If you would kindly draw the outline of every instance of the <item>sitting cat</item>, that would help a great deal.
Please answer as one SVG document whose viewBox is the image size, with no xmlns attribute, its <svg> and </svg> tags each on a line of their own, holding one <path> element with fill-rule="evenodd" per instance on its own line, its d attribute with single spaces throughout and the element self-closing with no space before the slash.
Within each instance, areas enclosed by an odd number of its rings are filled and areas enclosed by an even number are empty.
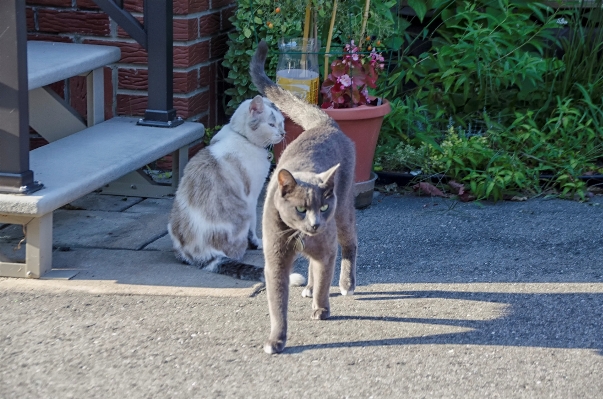
<svg viewBox="0 0 603 399">
<path fill-rule="evenodd" d="M 244 101 L 234 113 L 229 124 L 225 125 L 212 139 L 211 144 L 192 157 L 185 168 L 182 180 L 176 194 L 168 225 L 168 231 L 172 240 L 176 256 L 181 261 L 198 266 L 205 270 L 249 280 L 263 280 L 263 268 L 239 262 L 248 248 L 261 248 L 262 244 L 256 233 L 257 201 L 268 174 L 270 166 L 268 146 L 280 142 L 284 136 L 284 117 L 271 101 L 256 95 L 254 99 Z"/>
<path fill-rule="evenodd" d="M 264 246 L 266 287 L 272 331 L 263 349 L 268 353 L 282 352 L 286 344 L 287 312 L 289 289 L 287 282 L 295 257 L 299 251 L 309 259 L 308 283 L 302 294 L 306 297 L 313 296 L 313 319 L 325 319 L 330 316 L 329 291 L 334 272 L 338 241 L 342 249 L 342 258 L 339 284 L 342 295 L 352 295 L 355 288 L 357 240 L 353 189 L 355 161 L 355 151 L 353 142 L 341 132 L 336 122 L 317 107 L 308 104 L 276 85 L 265 75 L 264 66 L 268 48 L 264 40 L 259 44 L 250 66 L 251 77 L 258 90 L 272 101 L 305 131 L 285 149 L 268 185 L 262 222 Z"/>
</svg>

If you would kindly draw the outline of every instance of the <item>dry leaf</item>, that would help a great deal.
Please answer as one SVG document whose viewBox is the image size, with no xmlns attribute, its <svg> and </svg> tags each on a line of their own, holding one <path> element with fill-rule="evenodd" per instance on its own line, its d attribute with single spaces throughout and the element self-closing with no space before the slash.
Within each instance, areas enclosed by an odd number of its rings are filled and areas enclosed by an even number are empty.
<svg viewBox="0 0 603 399">
<path fill-rule="evenodd" d="M 448 183 L 449 186 L 451 191 L 455 194 L 460 196 L 464 194 L 465 190 L 465 189 L 464 185 L 453 180 L 450 180 Z"/>
<path fill-rule="evenodd" d="M 418 191 L 419 195 L 424 194 L 431 195 L 429 196 L 447 197 L 447 195 L 430 183 L 424 182 L 420 182 L 412 187 L 414 191 Z"/>
<path fill-rule="evenodd" d="M 513 196 L 511 199 L 511 201 L 527 201 L 528 198 L 527 197 L 519 196 Z"/>
<path fill-rule="evenodd" d="M 459 195 L 459 199 L 463 202 L 468 202 L 476 200 L 476 197 L 472 194 L 470 192 L 466 191 L 461 195 Z"/>
</svg>

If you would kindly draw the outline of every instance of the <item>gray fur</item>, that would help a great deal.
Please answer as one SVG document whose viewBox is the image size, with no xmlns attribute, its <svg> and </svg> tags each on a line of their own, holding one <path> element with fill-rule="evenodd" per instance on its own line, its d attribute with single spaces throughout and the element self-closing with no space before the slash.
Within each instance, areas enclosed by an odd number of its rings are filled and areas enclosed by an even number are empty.
<svg viewBox="0 0 603 399">
<path fill-rule="evenodd" d="M 190 160 L 185 169 L 183 178 L 176 194 L 168 226 L 177 259 L 210 271 L 244 279 L 263 280 L 263 268 L 240 262 L 247 248 L 261 248 L 261 240 L 256 236 L 257 201 L 270 167 L 267 146 L 281 141 L 284 135 L 284 118 L 268 99 L 259 97 L 243 102 L 235 112 L 230 123 L 222 128 L 212 139 L 211 145 L 203 149 Z"/>
<path fill-rule="evenodd" d="M 309 260 L 308 284 L 304 291 L 304 296 L 313 296 L 312 319 L 325 319 L 330 316 L 329 291 L 334 272 L 338 242 L 342 249 L 342 259 L 339 283 L 342 294 L 347 295 L 353 294 L 355 287 L 357 242 L 353 188 L 355 161 L 354 145 L 348 137 L 343 134 L 336 123 L 323 111 L 298 99 L 272 82 L 264 73 L 264 64 L 267 52 L 267 44 L 261 41 L 250 65 L 251 76 L 256 87 L 305 130 L 302 134 L 285 149 L 271 178 L 267 191 L 262 224 L 264 245 L 266 286 L 271 323 L 271 333 L 263 349 L 268 353 L 279 353 L 285 348 L 287 330 L 288 278 L 296 255 L 300 252 Z M 296 207 L 305 207 L 305 213 L 299 212 Z"/>
</svg>

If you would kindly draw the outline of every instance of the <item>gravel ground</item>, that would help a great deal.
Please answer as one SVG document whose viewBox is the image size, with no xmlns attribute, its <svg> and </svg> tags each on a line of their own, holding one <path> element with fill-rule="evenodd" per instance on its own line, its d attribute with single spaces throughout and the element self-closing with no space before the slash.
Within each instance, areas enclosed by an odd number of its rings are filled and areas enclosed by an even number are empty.
<svg viewBox="0 0 603 399">
<path fill-rule="evenodd" d="M 0 293 L 0 398 L 155 398 L 159 397 L 248 398 L 435 398 L 596 398 L 603 397 L 603 211 L 595 198 L 588 204 L 556 200 L 535 200 L 492 204 L 458 203 L 448 200 L 381 194 L 369 209 L 358 211 L 359 239 L 358 278 L 360 285 L 354 297 L 341 297 L 334 281 L 330 321 L 310 321 L 310 301 L 301 297 L 301 287 L 291 290 L 288 347 L 282 355 L 266 355 L 261 348 L 269 328 L 265 291 L 251 298 L 224 298 L 93 294 L 9 289 Z"/>
</svg>

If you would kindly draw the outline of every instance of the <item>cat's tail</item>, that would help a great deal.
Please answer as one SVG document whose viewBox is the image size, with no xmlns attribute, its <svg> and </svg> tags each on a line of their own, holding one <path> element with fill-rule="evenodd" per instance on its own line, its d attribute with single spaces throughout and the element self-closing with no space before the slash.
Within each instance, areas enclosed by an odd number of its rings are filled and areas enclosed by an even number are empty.
<svg viewBox="0 0 603 399">
<path fill-rule="evenodd" d="M 264 281 L 264 268 L 262 267 L 244 263 L 224 256 L 219 256 L 214 258 L 202 266 L 202 269 L 208 271 L 233 277 L 241 280 Z"/>
<path fill-rule="evenodd" d="M 269 99 L 284 113 L 296 123 L 306 130 L 321 125 L 337 124 L 326 113 L 316 106 L 312 105 L 297 97 L 290 92 L 277 85 L 266 75 L 264 67 L 268 51 L 268 45 L 263 39 L 258 45 L 250 64 L 250 74 L 253 82 L 260 93 Z"/>
</svg>

